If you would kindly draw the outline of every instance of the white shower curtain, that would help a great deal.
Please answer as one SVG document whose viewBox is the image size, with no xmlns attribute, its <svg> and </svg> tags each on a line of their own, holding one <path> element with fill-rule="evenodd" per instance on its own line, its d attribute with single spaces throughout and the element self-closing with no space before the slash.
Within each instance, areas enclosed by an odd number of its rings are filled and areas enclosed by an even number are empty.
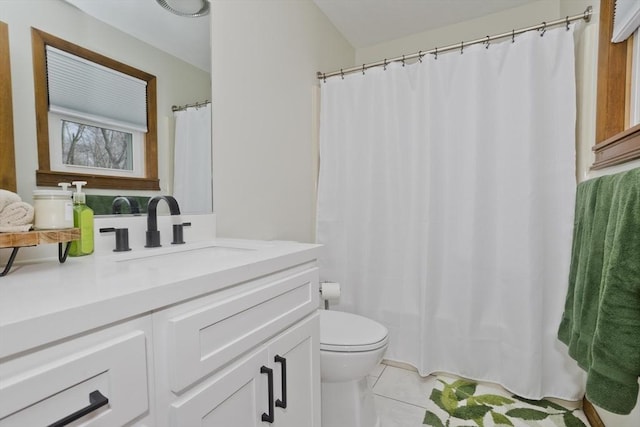
<svg viewBox="0 0 640 427">
<path fill-rule="evenodd" d="M 421 374 L 443 371 L 474 379 L 495 382 L 526 398 L 554 397 L 580 399 L 585 378 L 555 337 L 564 302 L 569 266 L 575 185 L 575 87 L 573 30 L 559 29 L 545 32 L 543 37 L 532 31 L 500 44 L 470 46 L 463 51 L 424 57 L 422 63 L 389 66 L 326 81 L 322 91 L 317 237 L 325 246 L 320 262 L 322 279 L 342 282 L 342 297 L 335 308 L 358 313 L 382 322 L 390 331 L 390 344 L 385 358 L 415 365 Z"/>
<path fill-rule="evenodd" d="M 174 189 L 173 194 L 180 206 L 182 213 L 188 213 L 192 214 L 212 212 L 212 174 L 211 119 L 211 103 L 203 106 L 192 107 L 174 112 L 174 116 L 176 120 L 174 160 Z"/>
</svg>

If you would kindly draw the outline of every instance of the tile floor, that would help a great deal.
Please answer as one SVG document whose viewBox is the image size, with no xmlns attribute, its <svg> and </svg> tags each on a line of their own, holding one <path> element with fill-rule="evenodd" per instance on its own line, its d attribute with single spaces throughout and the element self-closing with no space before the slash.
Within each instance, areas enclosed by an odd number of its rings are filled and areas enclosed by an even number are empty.
<svg viewBox="0 0 640 427">
<path fill-rule="evenodd" d="M 434 376 L 424 378 L 419 376 L 415 371 L 382 363 L 369 374 L 368 379 L 373 389 L 376 404 L 382 427 L 422 427 L 426 410 L 435 405 L 428 399 L 434 386 L 436 380 Z M 501 394 L 508 397 L 511 394 L 497 385 L 482 383 L 484 387 L 490 388 L 492 393 Z M 573 412 L 586 426 L 590 426 L 582 410 Z M 575 408 L 580 403 L 561 401 L 557 401 L 566 407 Z M 534 426 L 542 425 L 533 420 L 514 427 Z M 484 427 L 489 427 L 486 423 Z"/>
</svg>

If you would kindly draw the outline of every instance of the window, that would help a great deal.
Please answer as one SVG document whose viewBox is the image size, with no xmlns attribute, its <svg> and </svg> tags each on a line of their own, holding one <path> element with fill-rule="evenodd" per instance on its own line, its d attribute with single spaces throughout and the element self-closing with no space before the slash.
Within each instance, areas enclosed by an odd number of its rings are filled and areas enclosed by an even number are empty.
<svg viewBox="0 0 640 427">
<path fill-rule="evenodd" d="M 8 33 L 8 25 L 0 21 L 0 77 L 0 118 L 0 188 L 16 192 L 16 186 L 15 163 L 12 104 L 12 91 Z"/>
<path fill-rule="evenodd" d="M 631 86 L 633 54 L 633 44 L 640 43 L 638 40 L 629 39 L 620 43 L 612 43 L 613 27 L 613 19 L 615 7 L 615 0 L 601 0 L 600 5 L 598 64 L 597 110 L 596 125 L 596 144 L 594 148 L 596 159 L 592 168 L 599 169 L 640 158 L 640 125 L 630 126 L 632 95 L 627 88 Z"/>
<path fill-rule="evenodd" d="M 112 126 L 108 127 L 101 123 L 97 123 L 87 120 L 81 120 L 53 113 L 49 113 L 50 142 L 50 156 L 52 169 L 58 171 L 64 171 L 72 173 L 100 173 L 106 175 L 132 177 L 143 176 L 144 169 L 143 158 L 143 146 L 144 142 L 142 133 Z"/>
<path fill-rule="evenodd" d="M 39 168 L 36 174 L 36 185 L 51 186 L 61 181 L 86 180 L 94 188 L 159 190 L 157 169 L 156 84 L 154 76 L 32 28 Z"/>
</svg>

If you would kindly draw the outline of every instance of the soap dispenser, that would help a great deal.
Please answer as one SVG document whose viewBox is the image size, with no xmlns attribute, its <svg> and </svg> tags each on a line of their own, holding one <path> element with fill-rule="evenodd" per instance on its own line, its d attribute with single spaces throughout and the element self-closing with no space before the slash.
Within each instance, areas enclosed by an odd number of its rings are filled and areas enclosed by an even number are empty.
<svg viewBox="0 0 640 427">
<path fill-rule="evenodd" d="M 75 185 L 77 191 L 73 193 L 73 213 L 74 227 L 80 228 L 80 239 L 72 242 L 69 251 L 69 256 L 82 256 L 92 254 L 94 250 L 94 215 L 93 210 L 86 205 L 86 197 L 82 191 L 82 186 L 88 183 L 85 181 L 73 181 L 71 185 Z"/>
</svg>

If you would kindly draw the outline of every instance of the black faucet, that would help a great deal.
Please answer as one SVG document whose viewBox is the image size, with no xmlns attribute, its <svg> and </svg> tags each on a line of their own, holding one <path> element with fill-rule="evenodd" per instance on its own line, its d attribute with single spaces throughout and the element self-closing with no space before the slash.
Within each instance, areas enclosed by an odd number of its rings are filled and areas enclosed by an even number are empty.
<svg viewBox="0 0 640 427">
<path fill-rule="evenodd" d="M 148 224 L 146 234 L 146 243 L 145 247 L 157 247 L 161 246 L 160 241 L 160 233 L 157 227 L 157 205 L 160 200 L 165 200 L 169 206 L 171 215 L 180 215 L 180 211 L 178 203 L 173 196 L 155 196 L 149 200 L 147 210 L 147 222 Z M 185 243 L 182 241 L 176 241 L 176 225 L 178 225 L 180 229 L 180 236 L 182 233 L 182 224 L 174 224 L 174 244 L 181 243 Z"/>
<path fill-rule="evenodd" d="M 111 207 L 112 209 L 112 214 L 122 214 L 122 204 L 128 206 L 130 214 L 140 214 L 139 202 L 135 198 L 126 196 L 118 196 L 113 199 Z"/>
</svg>

